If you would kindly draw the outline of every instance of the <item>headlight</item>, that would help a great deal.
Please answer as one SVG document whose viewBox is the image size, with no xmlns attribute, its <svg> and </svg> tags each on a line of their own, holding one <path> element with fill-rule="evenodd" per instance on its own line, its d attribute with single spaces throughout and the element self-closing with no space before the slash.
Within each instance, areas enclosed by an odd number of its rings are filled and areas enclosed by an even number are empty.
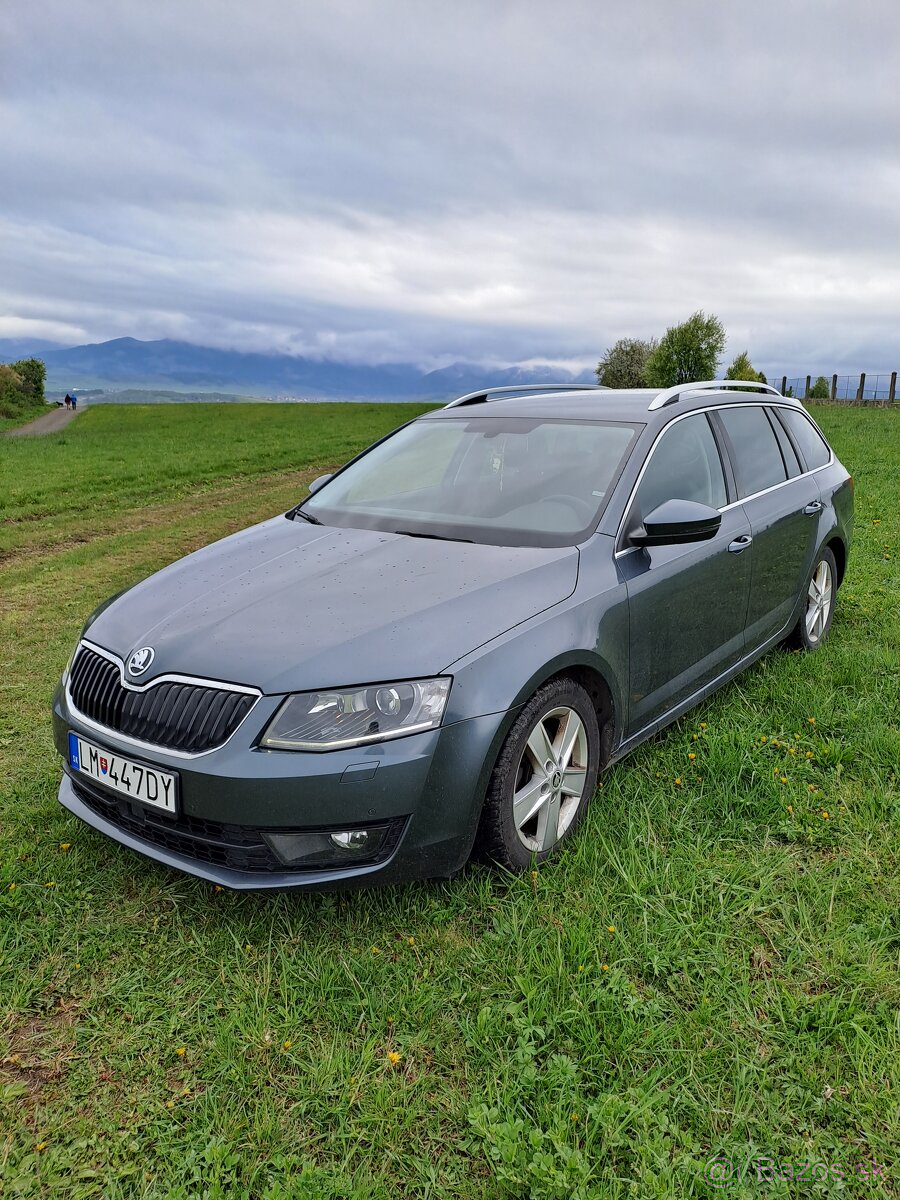
<svg viewBox="0 0 900 1200">
<path fill-rule="evenodd" d="M 263 747 L 289 750 L 322 751 L 344 748 L 376 742 L 434 728 L 440 725 L 451 686 L 450 677 L 372 685 L 361 688 L 327 690 L 292 695 L 285 700 L 266 730 L 260 743 Z"/>
</svg>

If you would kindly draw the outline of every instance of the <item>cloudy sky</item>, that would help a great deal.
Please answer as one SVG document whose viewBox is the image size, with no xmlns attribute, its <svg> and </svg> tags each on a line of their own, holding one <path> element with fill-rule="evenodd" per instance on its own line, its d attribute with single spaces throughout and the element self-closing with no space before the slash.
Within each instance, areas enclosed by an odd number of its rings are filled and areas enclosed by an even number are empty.
<svg viewBox="0 0 900 1200">
<path fill-rule="evenodd" d="M 900 366 L 900 11 L 895 0 L 590 0 L 153 0 L 2 0 L 0 24 L 0 337 L 41 336 L 71 344 L 126 335 L 362 361 L 408 360 L 435 366 L 460 358 L 500 363 L 538 358 L 588 362 L 621 335 L 656 335 L 697 308 L 715 311 L 729 328 L 729 354 L 748 347 L 757 365 L 773 372 L 888 370 Z"/>
</svg>

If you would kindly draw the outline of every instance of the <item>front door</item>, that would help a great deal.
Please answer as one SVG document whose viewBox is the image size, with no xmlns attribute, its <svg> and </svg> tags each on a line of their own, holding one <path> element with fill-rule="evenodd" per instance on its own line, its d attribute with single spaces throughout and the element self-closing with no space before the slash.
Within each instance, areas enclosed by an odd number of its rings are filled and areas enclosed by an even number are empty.
<svg viewBox="0 0 900 1200">
<path fill-rule="evenodd" d="M 654 446 L 624 525 L 626 540 L 620 547 L 618 565 L 628 592 L 630 635 L 629 737 L 647 727 L 729 668 L 743 655 L 744 627 L 749 593 L 752 551 L 749 520 L 740 505 L 727 506 L 726 486 L 718 448 L 706 414 L 697 413 L 675 420 Z M 721 527 L 715 537 L 705 542 L 640 548 L 627 546 L 627 536 L 656 506 L 672 498 L 691 500 L 723 510 Z"/>
</svg>

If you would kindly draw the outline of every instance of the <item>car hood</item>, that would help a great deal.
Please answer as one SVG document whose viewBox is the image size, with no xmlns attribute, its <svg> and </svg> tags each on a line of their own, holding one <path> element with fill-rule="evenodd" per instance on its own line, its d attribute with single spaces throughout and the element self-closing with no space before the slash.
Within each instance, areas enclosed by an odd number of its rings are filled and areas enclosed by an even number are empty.
<svg viewBox="0 0 900 1200">
<path fill-rule="evenodd" d="M 440 674 L 455 660 L 573 593 L 578 576 L 577 548 L 517 548 L 431 540 L 362 529 L 318 527 L 279 517 L 227 538 L 186 557 L 129 589 L 95 614 L 85 636 L 124 659 L 139 647 L 153 647 L 153 664 L 139 680 L 145 684 L 160 675 L 176 673 L 257 686 L 266 694 Z"/>
</svg>

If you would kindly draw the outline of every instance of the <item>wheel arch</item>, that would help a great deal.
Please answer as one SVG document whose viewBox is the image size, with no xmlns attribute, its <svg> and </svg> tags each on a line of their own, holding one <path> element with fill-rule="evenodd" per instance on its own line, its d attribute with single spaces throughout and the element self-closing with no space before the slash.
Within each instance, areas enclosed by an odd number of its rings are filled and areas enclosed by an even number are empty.
<svg viewBox="0 0 900 1200">
<path fill-rule="evenodd" d="M 835 534 L 826 542 L 823 548 L 830 550 L 835 559 L 837 571 L 837 575 L 836 586 L 840 587 L 846 572 L 847 556 L 847 552 L 845 544 L 843 540 L 839 535 Z"/>
<path fill-rule="evenodd" d="M 561 656 L 546 665 L 543 670 L 533 675 L 520 691 L 515 704 L 516 709 L 528 701 L 538 689 L 555 678 L 564 677 L 572 678 L 586 690 L 597 714 L 601 740 L 601 769 L 609 759 L 621 736 L 622 701 L 619 689 L 613 684 L 614 676 L 609 665 L 596 659 L 575 653 Z"/>
</svg>

